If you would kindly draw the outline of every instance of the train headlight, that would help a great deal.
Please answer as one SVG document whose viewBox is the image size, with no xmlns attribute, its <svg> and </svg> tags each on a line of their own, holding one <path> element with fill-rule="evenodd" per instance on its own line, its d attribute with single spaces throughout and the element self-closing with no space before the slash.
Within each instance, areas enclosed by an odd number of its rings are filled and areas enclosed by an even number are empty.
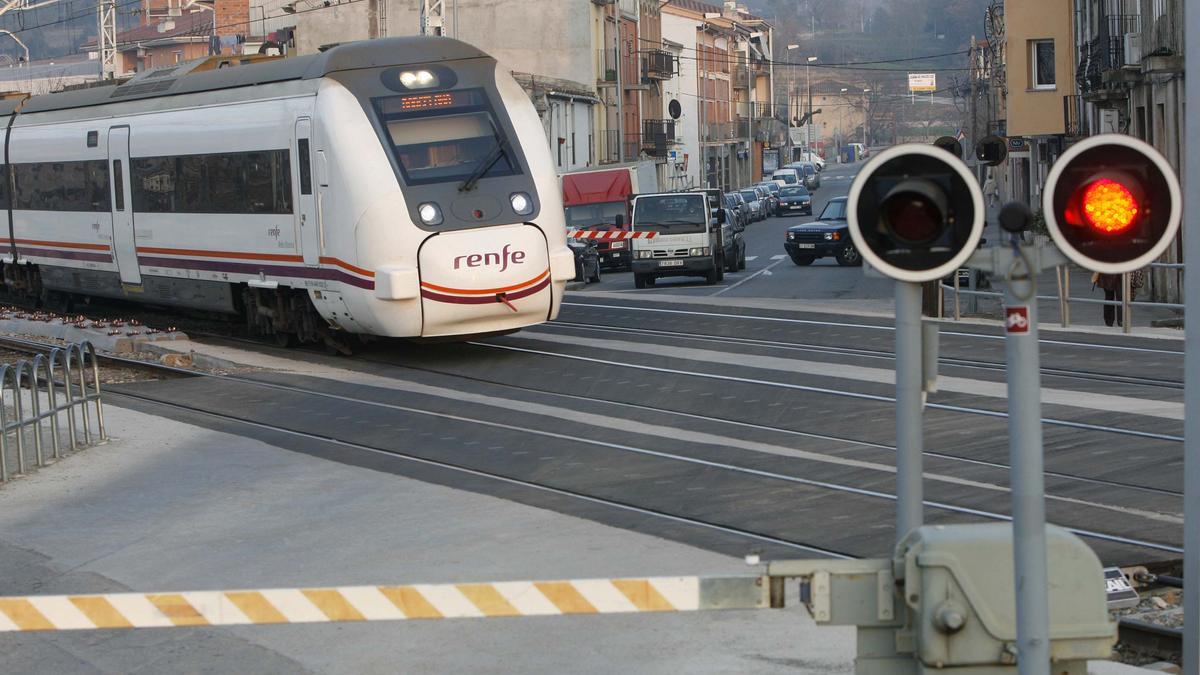
<svg viewBox="0 0 1200 675">
<path fill-rule="evenodd" d="M 418 213 L 423 223 L 430 226 L 440 225 L 443 221 L 443 216 L 440 208 L 436 203 L 428 202 L 420 205 L 418 209 Z"/>
<path fill-rule="evenodd" d="M 414 89 L 429 88 L 437 85 L 439 80 L 436 75 L 427 70 L 422 70 L 418 71 L 408 71 L 402 72 L 399 76 L 399 81 L 407 88 Z"/>
<path fill-rule="evenodd" d="M 517 192 L 510 195 L 510 203 L 515 213 L 522 216 L 531 214 L 533 210 L 533 203 L 528 194 L 521 192 Z"/>
</svg>

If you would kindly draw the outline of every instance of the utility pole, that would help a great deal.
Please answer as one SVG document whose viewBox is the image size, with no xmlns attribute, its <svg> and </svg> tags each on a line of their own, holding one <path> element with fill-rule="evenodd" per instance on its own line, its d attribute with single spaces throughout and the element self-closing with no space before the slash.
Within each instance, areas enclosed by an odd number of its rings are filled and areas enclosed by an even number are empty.
<svg viewBox="0 0 1200 675">
<path fill-rule="evenodd" d="M 1184 575 L 1192 581 L 1185 584 L 1184 593 L 1183 672 L 1200 672 L 1200 416 L 1194 413 L 1185 419 L 1185 499 L 1184 540 L 1185 546 Z M 1185 207 L 1184 258 L 1190 268 L 1185 276 L 1186 310 L 1194 319 L 1186 324 L 1185 357 L 1185 409 L 1200 410 L 1200 322 L 1195 319 L 1200 316 L 1200 210 L 1196 201 L 1190 198 Z M 1186 157 L 1184 194 L 1200 195 L 1200 156 L 1190 151 Z M 1187 107 L 1185 123 L 1186 136 L 1195 144 L 1200 137 L 1200 109 L 1194 104 Z M 1200 36 L 1200 11 L 1193 5 L 1189 11 L 1183 11 L 1182 2 L 1179 10 L 1184 16 L 1184 35 Z M 1195 73 L 1200 72 L 1200 44 L 1190 39 L 1185 57 Z M 1200 101 L 1200 78 L 1193 77 L 1185 81 L 1185 100 Z"/>
<path fill-rule="evenodd" d="M 97 7 L 98 33 L 97 42 L 101 79 L 111 79 L 115 76 L 116 64 L 116 0 L 99 0 Z"/>
<path fill-rule="evenodd" d="M 621 54 L 620 45 L 621 41 L 620 30 L 620 20 L 618 19 L 615 29 L 614 62 L 616 73 L 617 124 L 617 133 L 618 161 L 622 164 L 625 160 L 624 134 L 625 136 L 623 109 L 623 86 Z"/>
<path fill-rule="evenodd" d="M 446 36 L 446 23 L 445 0 L 421 0 L 421 35 Z M 380 9 L 380 22 L 376 29 L 381 36 L 386 34 L 386 9 Z M 451 37 L 457 37 L 458 18 L 457 13 L 457 0 L 449 0 L 453 3 L 452 10 L 454 18 Z"/>
</svg>

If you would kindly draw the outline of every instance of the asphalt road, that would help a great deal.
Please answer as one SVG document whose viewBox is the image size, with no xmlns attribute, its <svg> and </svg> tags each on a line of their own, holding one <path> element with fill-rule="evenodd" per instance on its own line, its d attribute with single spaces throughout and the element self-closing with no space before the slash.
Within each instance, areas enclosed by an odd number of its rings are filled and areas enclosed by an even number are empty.
<svg viewBox="0 0 1200 675">
<path fill-rule="evenodd" d="M 890 280 L 864 277 L 862 267 L 840 267 L 833 258 L 820 259 L 810 266 L 800 267 L 793 264 L 784 252 L 783 244 L 787 227 L 815 220 L 830 199 L 847 195 L 852 181 L 863 166 L 862 162 L 846 165 L 830 164 L 822 174 L 822 186 L 815 192 L 814 216 L 773 217 L 750 225 L 745 232 L 747 247 L 747 270 L 726 274 L 723 282 L 709 286 L 700 278 L 679 277 L 659 279 L 654 289 L 635 290 L 631 272 L 604 272 L 601 283 L 588 285 L 585 291 L 647 294 L 819 300 L 854 299 L 890 300 L 893 294 Z"/>
</svg>

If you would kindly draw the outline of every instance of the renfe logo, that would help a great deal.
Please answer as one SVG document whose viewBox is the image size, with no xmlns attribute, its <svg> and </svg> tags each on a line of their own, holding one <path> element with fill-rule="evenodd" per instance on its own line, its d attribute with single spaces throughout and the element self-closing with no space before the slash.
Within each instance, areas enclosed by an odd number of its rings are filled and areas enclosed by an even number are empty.
<svg viewBox="0 0 1200 675">
<path fill-rule="evenodd" d="M 500 272 L 506 271 L 510 263 L 515 264 L 523 264 L 526 254 L 522 251 L 510 251 L 510 244 L 506 244 L 500 252 L 493 252 L 481 254 L 473 254 L 458 256 L 454 259 L 454 268 L 459 269 L 464 265 L 469 268 L 497 265 L 501 266 Z"/>
</svg>

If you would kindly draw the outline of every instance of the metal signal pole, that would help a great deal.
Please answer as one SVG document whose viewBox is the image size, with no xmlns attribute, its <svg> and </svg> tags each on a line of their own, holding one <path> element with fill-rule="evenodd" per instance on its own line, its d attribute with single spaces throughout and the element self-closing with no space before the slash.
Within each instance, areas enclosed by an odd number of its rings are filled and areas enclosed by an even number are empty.
<svg viewBox="0 0 1200 675">
<path fill-rule="evenodd" d="M 1185 204 L 1183 239 L 1185 247 L 1185 260 L 1190 265 L 1185 274 L 1186 315 L 1192 318 L 1186 323 L 1185 372 L 1185 410 L 1194 410 L 1185 420 L 1185 501 L 1184 539 L 1185 545 L 1184 574 L 1184 637 L 1183 672 L 1200 673 L 1200 415 L 1194 411 L 1200 410 L 1200 205 L 1194 197 L 1200 193 L 1200 155 L 1185 152 L 1184 195 L 1194 195 Z M 1200 19 L 1200 9 L 1194 4 L 1184 11 L 1180 2 L 1185 24 L 1184 35 L 1189 36 L 1186 54 L 1186 65 L 1191 65 L 1195 74 L 1200 72 Z M 1194 148 L 1200 141 L 1200 108 L 1194 104 L 1186 109 L 1185 131 Z M 1200 101 L 1200 78 L 1192 77 L 1185 81 L 1185 100 Z"/>
</svg>

